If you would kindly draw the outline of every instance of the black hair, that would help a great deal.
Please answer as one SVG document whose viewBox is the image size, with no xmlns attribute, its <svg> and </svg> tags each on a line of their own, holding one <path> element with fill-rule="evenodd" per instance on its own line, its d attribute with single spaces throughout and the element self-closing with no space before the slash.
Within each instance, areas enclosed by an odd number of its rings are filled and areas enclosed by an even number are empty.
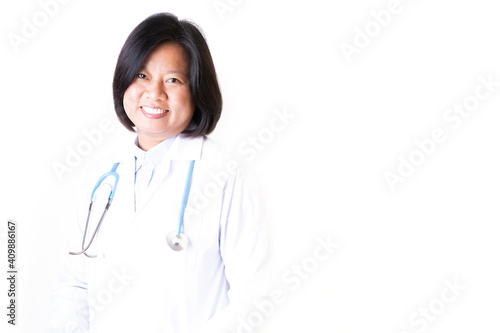
<svg viewBox="0 0 500 333">
<path fill-rule="evenodd" d="M 214 130 L 222 112 L 222 97 L 215 69 L 210 51 L 200 28 L 193 23 L 185 20 L 179 20 L 175 15 L 168 13 L 159 13 L 150 16 L 140 23 L 130 34 L 125 42 L 119 55 L 113 78 L 113 96 L 115 110 L 120 121 L 128 130 L 133 131 L 135 126 L 126 114 L 123 104 L 124 93 L 133 81 L 144 62 L 151 52 L 161 45 L 167 43 L 174 43 L 182 46 L 188 56 L 189 70 L 189 83 L 192 97 L 195 107 L 194 113 L 190 125 L 182 132 L 190 136 L 200 136 L 209 134 Z"/>
</svg>

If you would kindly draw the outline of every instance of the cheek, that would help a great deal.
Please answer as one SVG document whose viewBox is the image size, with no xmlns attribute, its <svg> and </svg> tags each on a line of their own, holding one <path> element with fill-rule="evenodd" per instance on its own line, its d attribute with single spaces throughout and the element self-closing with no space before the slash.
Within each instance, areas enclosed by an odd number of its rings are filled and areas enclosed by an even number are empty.
<svg viewBox="0 0 500 333">
<path fill-rule="evenodd" d="M 126 110 L 126 111 L 130 111 L 126 109 L 133 108 L 133 109 L 137 108 L 138 103 L 142 94 L 141 88 L 136 86 L 138 85 L 131 84 L 127 89 L 124 94 L 123 103 Z"/>
<path fill-rule="evenodd" d="M 185 90 L 179 92 L 176 97 L 176 101 L 178 105 L 182 105 L 182 108 L 187 112 L 193 112 L 194 110 L 194 105 L 191 94 L 189 90 Z"/>
</svg>

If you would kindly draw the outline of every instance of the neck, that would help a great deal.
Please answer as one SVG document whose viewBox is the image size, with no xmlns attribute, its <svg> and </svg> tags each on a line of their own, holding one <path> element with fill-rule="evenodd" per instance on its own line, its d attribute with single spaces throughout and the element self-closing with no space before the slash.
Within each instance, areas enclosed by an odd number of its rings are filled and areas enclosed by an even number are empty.
<svg viewBox="0 0 500 333">
<path fill-rule="evenodd" d="M 159 138 L 151 137 L 145 137 L 138 134 L 138 145 L 142 150 L 147 151 L 166 140 L 171 138 L 177 135 L 177 134 L 171 136 L 165 137 L 157 137 Z"/>
</svg>

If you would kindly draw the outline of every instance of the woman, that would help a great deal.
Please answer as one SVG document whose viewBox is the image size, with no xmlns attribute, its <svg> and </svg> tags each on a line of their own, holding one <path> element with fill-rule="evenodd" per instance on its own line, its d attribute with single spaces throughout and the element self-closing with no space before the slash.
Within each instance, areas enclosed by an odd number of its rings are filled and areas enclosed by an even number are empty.
<svg viewBox="0 0 500 333">
<path fill-rule="evenodd" d="M 83 193 L 87 197 L 79 216 L 78 232 L 71 244 L 73 250 L 64 267 L 60 285 L 54 295 L 51 322 L 52 331 L 77 332 L 235 332 L 239 321 L 248 313 L 247 306 L 256 289 L 255 281 L 265 258 L 265 233 L 257 217 L 255 201 L 247 191 L 235 161 L 229 159 L 222 149 L 205 136 L 214 130 L 221 114 L 222 100 L 212 59 L 204 37 L 194 24 L 179 20 L 171 14 L 156 14 L 146 19 L 133 30 L 121 50 L 114 75 L 113 88 L 115 109 L 121 123 L 128 129 L 137 132 L 136 142 L 90 171 Z M 94 207 L 87 232 L 88 193 L 92 192 L 96 180 L 111 169 L 115 170 L 119 178 L 113 200 L 95 238 L 90 242 L 103 208 Z M 105 200 L 116 177 L 107 177 L 96 193 L 104 192 Z"/>
</svg>

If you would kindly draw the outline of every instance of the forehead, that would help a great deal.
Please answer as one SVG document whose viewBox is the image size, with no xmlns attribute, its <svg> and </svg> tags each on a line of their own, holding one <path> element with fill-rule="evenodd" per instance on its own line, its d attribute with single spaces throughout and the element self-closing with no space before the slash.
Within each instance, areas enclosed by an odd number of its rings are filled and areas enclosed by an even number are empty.
<svg viewBox="0 0 500 333">
<path fill-rule="evenodd" d="M 155 48 L 148 56 L 145 60 L 142 66 L 144 69 L 151 70 L 168 70 L 175 69 L 187 72 L 189 68 L 189 64 L 188 57 L 187 53 L 181 45 L 174 43 L 165 43 Z"/>
</svg>

